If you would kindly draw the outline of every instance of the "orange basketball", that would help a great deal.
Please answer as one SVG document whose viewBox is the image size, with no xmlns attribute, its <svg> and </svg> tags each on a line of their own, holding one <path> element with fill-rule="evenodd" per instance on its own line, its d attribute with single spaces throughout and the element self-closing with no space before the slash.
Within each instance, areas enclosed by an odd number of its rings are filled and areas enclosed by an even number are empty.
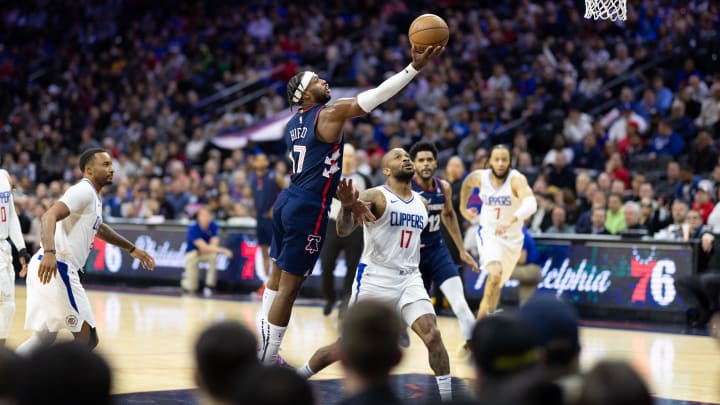
<svg viewBox="0 0 720 405">
<path fill-rule="evenodd" d="M 410 26 L 408 36 L 411 43 L 415 45 L 417 52 L 423 52 L 427 46 L 444 46 L 448 43 L 449 37 L 449 31 L 447 23 L 439 16 L 432 14 L 423 14 L 415 19 Z"/>
</svg>

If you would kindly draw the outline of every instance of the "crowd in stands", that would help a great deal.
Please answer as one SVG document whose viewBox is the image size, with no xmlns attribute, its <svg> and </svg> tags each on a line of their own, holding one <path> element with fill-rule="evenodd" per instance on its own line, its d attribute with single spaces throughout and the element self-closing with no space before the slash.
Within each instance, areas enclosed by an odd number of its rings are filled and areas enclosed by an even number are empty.
<svg viewBox="0 0 720 405">
<path fill-rule="evenodd" d="M 230 151 L 214 147 L 211 138 L 240 131 L 287 108 L 283 90 L 287 79 L 305 66 L 317 67 L 333 86 L 367 86 L 402 68 L 410 58 L 404 29 L 419 11 L 402 2 L 345 2 L 301 7 L 291 4 L 255 2 L 207 2 L 80 1 L 67 5 L 36 3 L 1 8 L 0 53 L 0 163 L 14 178 L 25 233 L 31 243 L 37 240 L 37 217 L 80 175 L 74 163 L 80 151 L 93 145 L 108 148 L 116 160 L 115 184 L 104 193 L 106 216 L 132 219 L 192 217 L 202 203 L 214 206 L 217 219 L 253 215 L 252 192 L 247 182 L 254 151 L 265 150 L 286 173 L 282 142 L 256 144 Z M 529 177 L 542 208 L 531 224 L 534 232 L 616 233 L 637 226 L 675 238 L 686 214 L 670 205 L 675 200 L 702 214 L 703 224 L 718 226 L 720 209 L 715 209 L 720 178 L 716 140 L 720 135 L 720 76 L 711 60 L 720 48 L 720 18 L 715 1 L 630 1 L 627 23 L 584 23 L 581 2 L 517 0 L 480 8 L 450 1 L 442 12 L 451 29 L 451 40 L 443 56 L 400 95 L 373 112 L 372 116 L 346 123 L 346 139 L 358 148 L 358 170 L 380 182 L 379 161 L 386 149 L 429 139 L 439 147 L 441 164 L 459 155 L 466 171 L 481 167 L 491 145 L 501 142 L 512 144 L 514 165 Z M 224 89 L 250 83 L 265 89 L 262 98 L 226 110 L 206 108 L 203 100 Z"/>
</svg>

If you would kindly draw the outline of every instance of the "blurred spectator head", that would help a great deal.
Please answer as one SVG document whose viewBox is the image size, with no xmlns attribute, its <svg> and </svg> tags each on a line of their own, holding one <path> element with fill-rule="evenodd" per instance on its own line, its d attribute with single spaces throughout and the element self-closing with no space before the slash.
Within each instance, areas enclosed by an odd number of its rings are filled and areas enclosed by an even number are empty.
<svg viewBox="0 0 720 405">
<path fill-rule="evenodd" d="M 446 175 L 447 179 L 451 182 L 458 180 L 463 179 L 466 171 L 465 166 L 461 158 L 457 156 L 452 156 L 448 161 L 446 165 Z"/>
<path fill-rule="evenodd" d="M 349 372 L 367 382 L 380 383 L 386 381 L 390 372 L 400 361 L 402 355 L 399 345 L 402 324 L 395 309 L 381 302 L 366 300 L 352 306 L 347 310 L 342 323 L 342 338 L 340 342 L 341 361 L 345 369 Z"/>
<path fill-rule="evenodd" d="M 614 179 L 611 184 L 611 188 L 610 190 L 611 194 L 620 194 L 620 195 L 624 194 L 625 190 L 625 186 L 626 186 L 624 181 L 619 179 Z"/>
<path fill-rule="evenodd" d="M 257 342 L 254 334 L 243 325 L 234 321 L 225 321 L 210 326 L 202 332 L 195 343 L 194 354 L 196 366 L 195 377 L 196 383 L 201 390 L 216 400 L 230 401 L 234 396 L 238 379 L 248 375 L 261 367 L 257 358 Z"/>
<path fill-rule="evenodd" d="M 671 211 L 672 218 L 674 223 L 678 225 L 685 222 L 689 207 L 688 203 L 684 200 L 680 199 L 675 199 L 672 204 Z"/>
<path fill-rule="evenodd" d="M 484 317 L 475 324 L 471 341 L 471 350 L 476 371 L 479 388 L 485 389 L 492 385 L 493 381 L 504 380 L 520 372 L 533 367 L 539 362 L 538 344 L 526 322 L 516 317 L 507 315 L 497 315 L 499 316 Z"/>
<path fill-rule="evenodd" d="M 25 365 L 25 360 L 14 352 L 2 345 L 0 348 L 0 403 L 9 405 L 14 404 L 21 394 L 23 386 L 27 384 L 29 380 L 24 377 Z"/>
<path fill-rule="evenodd" d="M 607 202 L 608 202 L 608 210 L 614 213 L 617 213 L 622 207 L 623 200 L 622 199 L 622 194 L 616 193 L 613 193 L 609 194 Z"/>
<path fill-rule="evenodd" d="M 594 229 L 602 229 L 606 221 L 606 209 L 603 207 L 597 206 L 599 207 L 593 207 L 591 212 L 591 216 L 590 220 Z"/>
<path fill-rule="evenodd" d="M 586 193 L 587 188 L 591 181 L 591 179 L 589 175 L 585 172 L 581 172 L 576 176 L 575 189 L 575 191 L 579 194 L 577 195 L 582 195 Z"/>
<path fill-rule="evenodd" d="M 520 308 L 519 316 L 530 326 L 537 343 L 544 351 L 543 359 L 547 365 L 563 368 L 570 372 L 577 372 L 579 368 L 579 360 L 580 348 L 578 316 L 574 308 L 551 294 L 536 294 Z"/>
<path fill-rule="evenodd" d="M 213 212 L 213 208 L 209 206 L 202 206 L 197 212 L 197 222 L 201 229 L 207 229 L 214 218 Z"/>
<path fill-rule="evenodd" d="M 553 208 L 551 217 L 552 223 L 555 228 L 560 229 L 564 228 L 566 226 L 567 216 L 566 208 L 562 205 L 557 205 Z"/>
<path fill-rule="evenodd" d="M 694 234 L 695 232 L 703 226 L 703 220 L 701 212 L 693 209 L 688 211 L 686 218 L 687 223 L 690 225 L 690 235 Z"/>
<path fill-rule="evenodd" d="M 96 404 L 100 405 L 112 403 L 110 395 L 112 378 L 110 368 L 104 359 L 98 354 L 90 350 L 87 345 L 71 342 L 64 342 L 36 350 L 32 353 L 27 362 L 27 368 L 29 373 L 28 380 L 34 383 L 25 385 L 20 404 L 42 404 L 59 403 Z"/>
<path fill-rule="evenodd" d="M 579 403 L 586 405 L 650 405 L 654 403 L 646 384 L 638 374 L 631 366 L 624 362 L 604 360 L 595 365 L 591 370 L 584 375 Z"/>
<path fill-rule="evenodd" d="M 698 184 L 695 194 L 694 198 L 694 202 L 699 205 L 707 204 L 707 203 L 712 201 L 713 197 L 713 187 L 712 183 L 708 180 L 701 180 Z"/>
<path fill-rule="evenodd" d="M 605 193 L 609 193 L 611 188 L 611 183 L 612 179 L 610 175 L 606 172 L 603 172 L 598 175 L 597 181 L 599 190 Z"/>
<path fill-rule="evenodd" d="M 624 204 L 623 208 L 623 212 L 626 224 L 628 228 L 638 225 L 640 223 L 641 215 L 640 207 L 638 203 L 631 201 L 629 201 Z"/>
<path fill-rule="evenodd" d="M 676 181 L 680 180 L 680 166 L 678 162 L 676 161 L 671 161 L 667 163 L 666 173 L 668 181 Z"/>
<path fill-rule="evenodd" d="M 253 164 L 252 165 L 255 171 L 259 173 L 263 173 L 270 166 L 270 162 L 267 155 L 263 152 L 259 152 L 254 155 L 252 159 Z"/>
<path fill-rule="evenodd" d="M 349 175 L 353 174 L 356 170 L 357 165 L 355 149 L 351 144 L 345 142 L 344 146 L 343 157 L 343 162 L 342 171 L 343 175 Z"/>
</svg>

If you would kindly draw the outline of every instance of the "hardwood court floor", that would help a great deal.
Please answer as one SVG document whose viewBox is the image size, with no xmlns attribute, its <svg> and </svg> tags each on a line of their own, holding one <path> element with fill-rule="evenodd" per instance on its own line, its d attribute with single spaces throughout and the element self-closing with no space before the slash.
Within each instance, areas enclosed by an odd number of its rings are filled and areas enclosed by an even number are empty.
<svg viewBox="0 0 720 405">
<path fill-rule="evenodd" d="M 99 291 L 90 286 L 89 295 L 97 323 L 100 340 L 98 350 L 110 362 L 114 375 L 114 393 L 125 393 L 187 389 L 194 388 L 192 350 L 193 341 L 204 327 L 217 320 L 232 319 L 238 320 L 254 328 L 259 302 L 109 291 Z M 626 359 L 648 380 L 654 396 L 669 399 L 720 404 L 720 344 L 709 337 L 678 334 L 592 327 L 583 327 L 581 331 L 582 349 L 581 365 L 585 370 L 600 359 Z M 336 340 L 337 316 L 323 317 L 319 306 L 297 306 L 280 353 L 292 365 L 303 365 L 314 349 Z M 472 377 L 472 369 L 465 358 L 459 356 L 462 339 L 456 319 L 442 316 L 438 321 L 450 355 L 452 376 L 462 378 Z M 411 336 L 411 344 L 395 374 L 430 374 L 425 348 L 415 336 Z M 7 346 L 14 348 L 30 335 L 23 329 L 25 310 L 25 287 L 19 285 L 16 290 L 17 309 Z M 313 378 L 318 380 L 342 378 L 342 369 L 335 364 Z M 70 334 L 61 334 L 66 340 Z"/>
</svg>

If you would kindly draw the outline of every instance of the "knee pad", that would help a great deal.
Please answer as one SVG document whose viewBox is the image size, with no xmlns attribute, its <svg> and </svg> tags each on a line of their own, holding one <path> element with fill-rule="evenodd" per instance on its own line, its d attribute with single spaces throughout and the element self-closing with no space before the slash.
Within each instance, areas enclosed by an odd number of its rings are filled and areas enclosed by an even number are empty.
<svg viewBox="0 0 720 405">
<path fill-rule="evenodd" d="M 88 341 L 88 345 L 91 350 L 92 350 L 98 345 L 99 341 L 96 328 L 92 327 L 90 330 L 89 338 Z"/>
</svg>

